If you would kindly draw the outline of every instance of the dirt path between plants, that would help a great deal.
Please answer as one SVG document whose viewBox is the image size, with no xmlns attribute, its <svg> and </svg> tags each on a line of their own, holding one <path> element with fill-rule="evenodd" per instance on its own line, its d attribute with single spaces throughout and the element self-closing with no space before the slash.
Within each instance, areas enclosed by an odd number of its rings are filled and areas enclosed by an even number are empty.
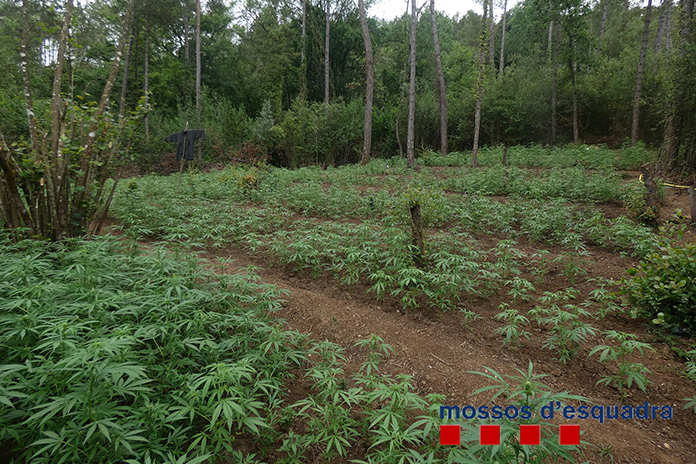
<svg viewBox="0 0 696 464">
<path fill-rule="evenodd" d="M 601 329 L 611 328 L 636 333 L 642 340 L 652 342 L 657 351 L 640 360 L 651 370 L 653 383 L 644 394 L 638 390 L 623 404 L 616 390 L 596 385 L 596 380 L 609 369 L 585 358 L 588 351 L 596 342 L 583 347 L 584 353 L 565 367 L 554 359 L 550 351 L 540 349 L 542 336 L 533 333 L 532 342 L 523 342 L 520 348 L 505 348 L 493 330 L 501 325 L 492 318 L 501 299 L 482 300 L 466 306 L 482 316 L 479 320 L 463 325 L 460 313 L 405 312 L 394 305 L 381 304 L 365 294 L 364 289 L 345 289 L 327 275 L 317 280 L 273 266 L 271 262 L 249 255 L 235 247 L 200 255 L 214 263 L 219 258 L 232 258 L 222 273 L 241 273 L 247 265 L 261 266 L 258 272 L 264 283 L 276 285 L 291 292 L 283 309 L 275 313 L 277 318 L 286 321 L 290 328 L 309 334 L 316 340 L 326 339 L 345 347 L 349 369 L 356 369 L 365 359 L 365 350 L 353 348 L 354 343 L 373 334 L 380 335 L 395 351 L 381 368 L 390 375 L 405 374 L 412 375 L 419 394 L 440 393 L 446 395 L 445 404 L 477 406 L 486 403 L 487 397 L 469 397 L 472 392 L 490 382 L 485 378 L 467 371 L 483 371 L 485 366 L 506 374 L 516 374 L 515 369 L 526 369 L 531 358 L 536 372 L 550 375 L 543 381 L 553 389 L 589 397 L 598 404 L 640 406 L 647 400 L 652 405 L 672 405 L 674 416 L 672 420 L 612 420 L 601 424 L 594 420 L 553 421 L 557 423 L 578 423 L 585 434 L 582 438 L 595 446 L 587 448 L 584 460 L 594 463 L 696 463 L 696 414 L 683 408 L 682 398 L 693 395 L 693 385 L 677 373 L 684 366 L 667 347 L 654 341 L 641 324 L 626 318 L 610 317 L 598 323 Z"/>
</svg>

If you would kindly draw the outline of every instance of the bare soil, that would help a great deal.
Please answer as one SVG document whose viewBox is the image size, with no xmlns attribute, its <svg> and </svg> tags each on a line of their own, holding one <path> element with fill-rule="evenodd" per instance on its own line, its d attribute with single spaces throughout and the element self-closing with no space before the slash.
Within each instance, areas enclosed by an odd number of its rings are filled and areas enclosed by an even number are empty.
<svg viewBox="0 0 696 464">
<path fill-rule="evenodd" d="M 617 390 L 595 385 L 599 378 L 614 368 L 585 358 L 587 352 L 598 342 L 585 344 L 583 354 L 566 365 L 560 364 L 542 345 L 545 329 L 535 328 L 531 341 L 523 341 L 521 348 L 502 347 L 501 338 L 492 332 L 502 324 L 493 319 L 504 296 L 469 302 L 465 305 L 482 317 L 475 322 L 463 323 L 460 313 L 406 312 L 394 302 L 378 303 L 361 288 L 343 288 L 327 276 L 317 279 L 283 268 L 273 267 L 271 261 L 251 256 L 235 247 L 202 255 L 208 259 L 231 258 L 224 272 L 237 273 L 248 265 L 261 266 L 260 277 L 265 282 L 291 291 L 284 308 L 275 314 L 291 328 L 310 335 L 317 340 L 327 339 L 345 347 L 349 367 L 356 370 L 365 359 L 365 352 L 352 346 L 355 342 L 376 333 L 395 349 L 382 368 L 388 373 L 412 375 L 419 394 L 440 393 L 446 396 L 445 404 L 479 406 L 489 398 L 469 396 L 477 389 L 489 384 L 487 379 L 469 371 L 483 371 L 488 367 L 505 374 L 516 374 L 516 369 L 524 370 L 531 360 L 536 372 L 546 374 L 545 383 L 554 390 L 586 396 L 599 405 L 642 405 L 646 400 L 652 405 L 672 405 L 673 420 L 612 420 L 601 424 L 594 420 L 579 420 L 584 439 L 592 444 L 584 458 L 594 463 L 696 463 L 696 415 L 691 411 L 682 409 L 682 399 L 695 394 L 693 383 L 679 375 L 684 363 L 641 322 L 622 315 L 613 315 L 594 324 L 600 330 L 614 329 L 634 333 L 657 349 L 640 359 L 650 370 L 652 383 L 645 394 L 635 389 L 629 399 L 622 401 Z M 592 254 L 588 262 L 591 275 L 620 278 L 624 270 L 634 264 L 629 260 L 602 250 Z M 557 287 L 564 277 L 551 273 L 549 285 Z M 591 289 L 589 285 L 576 285 L 584 293 Z M 307 389 L 301 383 L 292 388 Z M 316 462 L 324 462 L 317 456 Z"/>
</svg>

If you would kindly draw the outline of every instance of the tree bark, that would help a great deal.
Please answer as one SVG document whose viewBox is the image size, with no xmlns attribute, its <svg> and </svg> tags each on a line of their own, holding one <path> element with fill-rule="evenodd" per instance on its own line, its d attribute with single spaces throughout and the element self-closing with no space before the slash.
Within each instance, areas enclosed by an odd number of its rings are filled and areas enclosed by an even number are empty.
<svg viewBox="0 0 696 464">
<path fill-rule="evenodd" d="M 504 54 L 506 34 L 506 18 L 507 4 L 507 0 L 504 0 L 502 19 L 501 43 L 500 57 L 499 70 L 499 75 L 502 76 L 504 72 Z"/>
<path fill-rule="evenodd" d="M 422 268 L 424 265 L 424 257 L 425 253 L 424 236 L 422 225 L 421 210 L 421 205 L 418 203 L 410 206 L 409 209 L 411 218 L 412 234 L 412 243 L 415 249 L 414 262 L 417 268 Z"/>
<path fill-rule="evenodd" d="M 146 19 L 144 62 L 144 96 L 146 108 L 149 108 L 149 59 L 150 27 L 149 20 Z M 145 116 L 144 124 L 145 128 L 146 142 L 149 143 L 150 139 L 149 112 Z M 200 114 L 199 116 L 199 122 L 200 120 Z M 126 68 L 127 70 L 127 63 Z"/>
<path fill-rule="evenodd" d="M 489 38 L 488 36 L 489 44 L 488 57 L 490 68 L 495 69 L 494 59 L 495 53 L 495 32 L 494 25 L 495 27 L 494 18 L 494 9 L 493 0 L 489 0 L 489 25 L 488 23 L 489 31 Z"/>
<path fill-rule="evenodd" d="M 72 208 L 66 215 L 66 217 L 73 217 L 76 213 L 85 218 L 87 217 L 86 204 L 84 199 L 90 197 L 92 186 L 89 180 L 93 179 L 93 175 L 90 171 L 92 166 L 94 145 L 97 139 L 98 125 L 109 102 L 114 83 L 119 72 L 121 60 L 130 29 L 133 12 L 136 0 L 130 0 L 124 16 L 124 21 L 120 33 L 119 39 L 114 58 L 112 60 L 110 73 L 108 77 L 99 103 L 92 118 L 93 120 L 89 127 L 87 141 L 83 146 L 84 150 L 80 157 L 80 168 L 85 174 L 78 179 L 77 186 L 83 188 L 82 192 L 73 196 Z"/>
<path fill-rule="evenodd" d="M 660 14 L 658 22 L 658 28 L 654 44 L 654 48 L 653 50 L 654 54 L 659 54 L 662 49 L 663 42 L 666 24 L 668 20 L 670 13 L 672 3 L 671 0 L 663 0 L 660 9 Z"/>
<path fill-rule="evenodd" d="M 201 5 L 200 0 L 196 0 L 196 5 L 196 105 L 197 129 L 201 129 L 201 43 Z M 197 163 L 200 167 L 202 160 L 202 143 L 198 142 Z"/>
<path fill-rule="evenodd" d="M 300 73 L 300 78 L 301 82 L 300 87 L 300 93 L 302 100 L 306 99 L 307 92 L 306 73 L 306 4 L 306 0 L 302 0 L 302 12 L 301 35 L 301 50 Z"/>
<path fill-rule="evenodd" d="M 576 63 L 573 58 L 569 65 L 571 76 L 572 95 L 573 113 L 573 143 L 578 145 L 579 141 L 579 132 L 578 109 L 578 104 L 576 82 Z"/>
<path fill-rule="evenodd" d="M 371 154 L 371 141 L 372 129 L 373 107 L 374 83 L 374 59 L 372 46 L 365 8 L 364 0 L 359 0 L 359 10 L 362 33 L 364 41 L 366 60 L 366 88 L 365 107 L 364 130 L 364 141 L 361 161 L 364 166 L 369 161 Z"/>
<path fill-rule="evenodd" d="M 330 101 L 330 0 L 326 0 L 325 25 L 325 36 L 324 65 L 324 102 L 329 105 Z"/>
<path fill-rule="evenodd" d="M 440 129 L 440 134 L 441 152 L 444 157 L 448 152 L 448 115 L 446 89 L 444 74 L 441 57 L 441 53 L 436 21 L 434 0 L 430 0 L 431 23 L 432 29 L 434 53 L 438 83 L 439 97 Z"/>
<path fill-rule="evenodd" d="M 485 64 L 486 30 L 488 5 L 491 0 L 484 0 L 484 11 L 482 21 L 479 56 L 479 68 L 477 86 L 477 96 L 475 112 L 474 132 L 474 136 L 472 154 L 472 167 L 476 168 L 478 164 L 477 159 L 479 144 L 480 125 L 481 117 L 481 111 L 483 92 L 483 81 Z"/>
<path fill-rule="evenodd" d="M 683 111 L 679 111 L 685 100 L 684 89 L 676 86 L 671 90 L 669 100 L 669 110 L 667 115 L 663 148 L 660 161 L 668 169 L 676 169 L 689 164 L 686 159 L 680 159 L 681 132 L 685 130 L 682 123 Z M 691 40 L 694 5 L 694 0 L 682 0 L 678 49 L 675 55 L 676 65 L 688 57 L 688 47 Z M 677 82 L 685 78 L 679 75 L 681 66 L 671 66 L 673 82 Z M 696 169 L 696 161 L 695 159 L 693 168 Z"/>
<path fill-rule="evenodd" d="M 39 152 L 39 142 L 36 125 L 36 119 L 33 102 L 31 84 L 31 78 L 29 68 L 30 29 L 30 24 L 28 6 L 28 0 L 23 0 L 22 5 L 22 38 L 20 52 L 22 74 L 24 86 L 24 92 L 26 111 L 28 122 L 31 146 L 35 151 Z"/>
<path fill-rule="evenodd" d="M 609 0 L 603 0 L 603 8 L 601 21 L 600 28 L 599 39 L 600 47 L 603 43 L 604 36 L 605 34 L 606 26 L 608 15 Z"/>
<path fill-rule="evenodd" d="M 125 113 L 126 104 L 127 88 L 128 78 L 131 58 L 132 56 L 132 51 L 134 44 L 134 30 L 131 28 L 131 32 L 129 44 L 124 65 L 123 77 L 122 82 L 120 99 L 119 112 L 119 117 L 123 117 Z"/>
<path fill-rule="evenodd" d="M 407 164 L 409 168 L 413 168 L 415 163 L 415 126 L 416 82 L 416 39 L 417 23 L 418 19 L 417 15 L 416 0 L 411 0 L 412 5 L 411 12 L 411 21 L 409 39 L 410 53 L 409 57 L 410 69 L 409 94 L 409 107 L 407 131 Z"/>
<path fill-rule="evenodd" d="M 185 66 L 188 70 L 190 56 L 189 37 L 190 32 L 189 31 L 189 16 L 187 6 L 185 3 L 184 8 L 184 58 Z"/>
<path fill-rule="evenodd" d="M 636 79 L 633 106 L 631 137 L 631 142 L 632 146 L 636 145 L 638 140 L 639 122 L 639 117 L 640 101 L 645 62 L 646 55 L 650 30 L 650 18 L 651 14 L 652 0 L 648 0 L 645 16 L 641 47 Z"/>
<path fill-rule="evenodd" d="M 550 59 L 552 70 L 551 101 L 551 144 L 555 144 L 557 133 L 557 112 L 558 100 L 557 96 L 558 78 L 558 59 L 557 59 L 559 31 L 560 25 L 551 20 L 550 28 L 551 32 L 550 37 L 551 48 Z"/>
</svg>

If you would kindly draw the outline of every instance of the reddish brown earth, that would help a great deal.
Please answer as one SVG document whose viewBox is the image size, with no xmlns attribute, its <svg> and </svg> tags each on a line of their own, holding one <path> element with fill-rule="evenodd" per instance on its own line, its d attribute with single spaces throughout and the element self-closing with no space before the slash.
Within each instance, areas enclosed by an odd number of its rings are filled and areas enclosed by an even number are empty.
<svg viewBox="0 0 696 464">
<path fill-rule="evenodd" d="M 412 375 L 419 394 L 440 393 L 446 395 L 445 404 L 477 406 L 486 403 L 487 397 L 469 397 L 476 389 L 489 384 L 485 378 L 468 371 L 484 371 L 487 366 L 502 374 L 516 374 L 515 369 L 525 369 L 531 360 L 536 373 L 548 374 L 545 383 L 555 391 L 564 391 L 588 397 L 597 404 L 638 406 L 647 401 L 652 405 L 672 405 L 673 420 L 612 420 L 601 424 L 592 420 L 577 421 L 585 434 L 582 438 L 595 446 L 587 449 L 585 457 L 589 462 L 624 463 L 696 463 L 696 415 L 691 411 L 682 409 L 684 397 L 695 395 L 693 383 L 679 375 L 684 363 L 642 323 L 623 315 L 614 315 L 593 324 L 600 330 L 612 329 L 632 332 L 656 348 L 640 360 L 650 369 L 652 383 L 645 394 L 635 389 L 631 397 L 623 403 L 616 389 L 595 385 L 598 379 L 613 368 L 585 358 L 590 349 L 600 341 L 586 343 L 580 356 L 566 365 L 560 364 L 550 352 L 541 348 L 545 329 L 533 328 L 532 341 L 523 341 L 520 348 L 507 348 L 493 331 L 502 324 L 492 318 L 498 311 L 498 304 L 507 300 L 499 296 L 467 303 L 467 308 L 478 313 L 482 319 L 464 324 L 461 315 L 453 313 L 407 312 L 394 303 L 377 303 L 360 288 L 348 289 L 341 287 L 327 276 L 316 279 L 284 269 L 273 268 L 270 262 L 249 255 L 239 249 L 230 248 L 203 256 L 209 259 L 232 258 L 225 272 L 236 273 L 248 265 L 261 266 L 260 275 L 264 282 L 274 284 L 291 292 L 284 307 L 276 315 L 293 329 L 310 334 L 316 340 L 327 339 L 345 347 L 349 368 L 356 369 L 365 359 L 365 352 L 353 347 L 355 342 L 376 333 L 395 350 L 383 366 L 384 371 L 393 375 L 401 373 Z M 619 277 L 633 262 L 601 250 L 595 250 L 587 262 L 592 276 Z M 548 285 L 558 288 L 564 278 L 551 273 Z M 575 285 L 585 293 L 591 286 Z"/>
</svg>

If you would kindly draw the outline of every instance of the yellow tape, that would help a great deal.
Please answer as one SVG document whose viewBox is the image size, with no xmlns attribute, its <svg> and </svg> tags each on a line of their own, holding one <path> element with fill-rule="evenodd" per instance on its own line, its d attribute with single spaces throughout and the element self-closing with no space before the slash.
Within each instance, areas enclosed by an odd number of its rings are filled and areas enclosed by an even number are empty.
<svg viewBox="0 0 696 464">
<path fill-rule="evenodd" d="M 689 186 L 677 185 L 665 182 L 662 183 L 662 184 L 669 187 L 676 188 L 687 189 L 691 187 Z M 644 183 L 643 180 L 643 174 L 640 174 L 639 178 L 639 182 Z"/>
</svg>

